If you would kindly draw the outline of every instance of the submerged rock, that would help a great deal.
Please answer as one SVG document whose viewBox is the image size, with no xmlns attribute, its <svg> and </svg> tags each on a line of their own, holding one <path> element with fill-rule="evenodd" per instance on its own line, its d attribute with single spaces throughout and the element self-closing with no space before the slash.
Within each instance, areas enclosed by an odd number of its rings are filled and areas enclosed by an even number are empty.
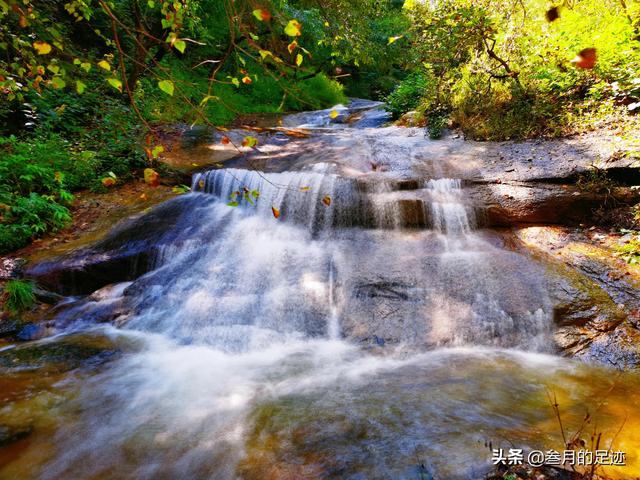
<svg viewBox="0 0 640 480">
<path fill-rule="evenodd" d="M 0 447 L 4 447 L 10 445 L 23 439 L 27 437 L 31 434 L 33 430 L 33 426 L 29 425 L 16 427 L 17 426 L 0 425 Z"/>
<path fill-rule="evenodd" d="M 110 338 L 88 334 L 72 334 L 64 337 L 25 344 L 19 344 L 10 348 L 0 350 L 0 372 L 13 372 L 31 370 L 39 370 L 50 373 L 60 373 L 86 366 L 94 367 L 119 357 L 123 351 L 122 346 Z"/>
<path fill-rule="evenodd" d="M 18 332 L 17 337 L 19 340 L 26 341 L 36 340 L 42 338 L 46 336 L 46 329 L 43 325 L 37 324 L 29 324 L 25 326 Z"/>
</svg>

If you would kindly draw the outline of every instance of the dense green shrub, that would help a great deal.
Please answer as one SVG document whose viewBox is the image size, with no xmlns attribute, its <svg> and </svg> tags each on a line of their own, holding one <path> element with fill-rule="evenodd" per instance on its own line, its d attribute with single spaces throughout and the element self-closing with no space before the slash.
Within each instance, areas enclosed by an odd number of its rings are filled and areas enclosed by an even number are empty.
<svg viewBox="0 0 640 480">
<path fill-rule="evenodd" d="M 2 158 L 0 165 L 0 254 L 24 246 L 33 237 L 62 228 L 70 221 L 71 217 L 67 207 L 73 199 L 65 184 L 65 171 L 73 172 L 73 163 L 64 147 L 64 143 L 56 136 L 44 141 L 22 142 L 11 136 L 0 140 L 0 154 Z"/>
<path fill-rule="evenodd" d="M 327 108 L 340 103 L 346 103 L 347 99 L 344 94 L 342 86 L 337 82 L 328 78 L 325 74 L 321 73 L 308 79 L 302 80 L 295 83 L 292 88 L 293 95 L 288 95 L 286 100 L 285 105 L 288 110 L 297 110 L 318 109 Z"/>
<path fill-rule="evenodd" d="M 421 102 L 424 95 L 429 89 L 429 80 L 426 75 L 420 72 L 417 72 L 410 75 L 398 85 L 390 95 L 386 99 L 387 104 L 386 109 L 393 114 L 393 118 L 398 118 L 404 113 L 416 109 Z"/>
<path fill-rule="evenodd" d="M 640 6 L 638 2 L 619 2 L 615 0 L 589 0 L 562 4 L 558 9 L 559 17 L 550 22 L 544 17 L 550 3 L 541 0 L 445 0 L 435 3 L 413 1 L 407 10 L 412 20 L 411 33 L 414 43 L 406 64 L 415 75 L 432 75 L 436 89 L 426 88 L 421 94 L 419 110 L 426 116 L 441 105 L 448 108 L 456 125 L 472 138 L 496 140 L 537 136 L 557 136 L 579 130 L 585 120 L 591 123 L 600 118 L 622 118 L 629 104 L 633 112 L 640 100 L 640 30 L 637 22 Z M 415 108 L 415 101 L 401 102 L 403 98 L 410 98 L 408 86 L 401 85 L 390 100 L 395 100 L 394 116 Z M 586 48 L 595 49 L 596 61 L 587 67 L 571 60 Z"/>
</svg>

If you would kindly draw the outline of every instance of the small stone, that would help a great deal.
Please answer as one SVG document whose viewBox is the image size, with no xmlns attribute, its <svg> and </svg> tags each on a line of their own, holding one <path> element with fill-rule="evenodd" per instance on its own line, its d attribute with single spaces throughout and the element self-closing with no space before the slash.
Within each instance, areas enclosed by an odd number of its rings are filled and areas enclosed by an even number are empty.
<svg viewBox="0 0 640 480">
<path fill-rule="evenodd" d="M 32 324 L 28 324 L 18 333 L 17 338 L 23 341 L 30 341 L 39 339 L 45 337 L 45 329 L 42 325 Z"/>
</svg>

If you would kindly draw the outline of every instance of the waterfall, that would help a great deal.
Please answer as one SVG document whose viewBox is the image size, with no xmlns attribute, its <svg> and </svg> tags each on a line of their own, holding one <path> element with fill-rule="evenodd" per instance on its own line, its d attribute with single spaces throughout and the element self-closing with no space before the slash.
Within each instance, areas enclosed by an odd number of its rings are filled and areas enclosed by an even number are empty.
<svg viewBox="0 0 640 480">
<path fill-rule="evenodd" d="M 328 338 L 332 340 L 336 340 L 340 338 L 339 310 L 336 304 L 335 294 L 336 296 L 335 287 L 335 278 L 333 262 L 331 262 L 329 268 L 329 282 L 328 280 L 329 287 L 328 291 L 329 307 L 329 317 L 327 331 Z"/>
<path fill-rule="evenodd" d="M 411 466 L 421 454 L 440 461 L 441 478 L 480 478 L 460 467 L 478 460 L 478 437 L 457 432 L 525 431 L 521 421 L 491 410 L 491 404 L 530 398 L 531 392 L 509 384 L 504 401 L 492 387 L 487 395 L 486 378 L 511 381 L 511 366 L 533 361 L 554 366 L 556 361 L 538 353 L 505 353 L 504 348 L 548 352 L 551 309 L 543 268 L 525 257 L 500 246 L 500 234 L 478 229 L 461 180 L 409 176 L 410 156 L 395 159 L 398 146 L 426 140 L 411 130 L 389 128 L 381 142 L 392 172 L 371 168 L 370 159 L 344 171 L 326 168 L 326 159 L 298 170 L 278 173 L 229 168 L 206 171 L 193 175 L 192 192 L 167 202 L 172 221 L 161 223 L 166 230 L 154 269 L 126 284 L 110 286 L 86 298 L 77 299 L 56 317 L 58 327 L 81 331 L 102 323 L 109 338 L 122 338 L 124 356 L 91 377 L 77 374 L 78 391 L 52 443 L 62 453 L 42 463 L 41 478 L 98 478 L 105 475 L 120 478 L 262 478 L 267 474 L 291 478 L 339 477 L 349 470 L 349 478 L 416 478 Z M 376 135 L 356 128 L 334 126 L 330 133 L 344 127 L 340 155 L 346 158 Z M 294 124 L 327 125 L 326 112 L 289 119 Z M 127 249 L 127 230 L 109 241 Z M 541 371 L 519 367 L 520 379 Z M 469 409 L 473 424 L 459 418 L 463 409 Z"/>
<path fill-rule="evenodd" d="M 467 233 L 472 229 L 473 223 L 473 218 L 463 201 L 462 181 L 458 179 L 442 178 L 444 179 L 429 180 L 426 185 L 431 194 L 430 205 L 433 227 L 436 231 L 448 234 Z"/>
</svg>

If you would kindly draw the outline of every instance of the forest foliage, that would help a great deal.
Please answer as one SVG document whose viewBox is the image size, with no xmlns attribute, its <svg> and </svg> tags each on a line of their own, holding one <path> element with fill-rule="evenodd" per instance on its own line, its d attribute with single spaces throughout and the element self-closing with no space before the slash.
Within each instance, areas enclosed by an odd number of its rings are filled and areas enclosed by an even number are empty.
<svg viewBox="0 0 640 480">
<path fill-rule="evenodd" d="M 63 227 L 70 221 L 69 205 L 78 189 L 103 191 L 134 178 L 149 178 L 164 148 L 156 133 L 159 126 L 180 124 L 224 127 L 243 114 L 311 110 L 346 102 L 348 96 L 385 100 L 396 119 L 412 109 L 423 119 L 435 139 L 444 125 L 458 126 L 472 139 L 499 139 L 564 134 L 585 119 L 608 115 L 633 115 L 640 107 L 639 0 L 493 0 L 153 0 L 0 0 L 0 245 L 0 252 L 13 251 L 36 237 Z"/>
</svg>

